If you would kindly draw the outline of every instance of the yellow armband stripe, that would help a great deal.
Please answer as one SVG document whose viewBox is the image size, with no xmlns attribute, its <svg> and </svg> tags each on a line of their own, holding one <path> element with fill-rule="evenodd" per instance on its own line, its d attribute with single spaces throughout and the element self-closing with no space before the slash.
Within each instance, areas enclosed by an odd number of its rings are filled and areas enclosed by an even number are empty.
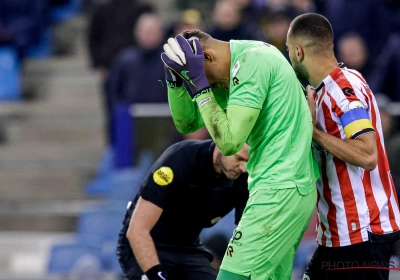
<svg viewBox="0 0 400 280">
<path fill-rule="evenodd" d="M 360 119 L 355 121 L 354 121 L 345 126 L 344 129 L 345 134 L 348 139 L 355 139 L 362 134 L 368 132 L 374 131 L 374 129 L 370 120 L 368 119 Z"/>
</svg>

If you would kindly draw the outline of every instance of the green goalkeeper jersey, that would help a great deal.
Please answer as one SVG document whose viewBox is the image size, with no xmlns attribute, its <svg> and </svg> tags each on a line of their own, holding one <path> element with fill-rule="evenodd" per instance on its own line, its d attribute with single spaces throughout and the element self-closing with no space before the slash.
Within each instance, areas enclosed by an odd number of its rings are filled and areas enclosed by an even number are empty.
<svg viewBox="0 0 400 280">
<path fill-rule="evenodd" d="M 230 40 L 231 53 L 230 84 L 230 89 L 219 88 L 213 89 L 213 97 L 222 109 L 229 108 L 251 108 L 259 110 L 259 114 L 246 140 L 250 148 L 249 153 L 250 159 L 247 165 L 249 176 L 249 189 L 251 193 L 260 188 L 290 188 L 297 187 L 300 193 L 304 195 L 315 189 L 315 182 L 318 176 L 318 171 L 311 152 L 312 130 L 311 114 L 301 86 L 291 66 L 278 49 L 266 43 L 255 41 L 244 41 Z M 241 131 L 234 128 L 236 124 L 229 119 L 229 115 L 239 118 L 235 112 L 226 115 L 223 111 L 216 115 L 215 111 L 207 110 L 208 105 L 211 109 L 212 104 L 206 104 L 202 106 L 201 100 L 197 100 L 199 105 L 189 106 L 189 102 L 194 102 L 187 100 L 186 110 L 193 110 L 186 116 L 191 116 L 190 129 L 182 132 L 189 132 L 194 131 L 204 125 L 204 120 L 215 118 L 225 118 L 230 131 Z M 180 115 L 173 113 L 179 107 L 172 104 L 178 100 L 177 96 L 182 96 L 183 87 L 179 89 L 170 89 L 169 99 L 174 120 L 178 128 Z M 209 132 L 218 145 L 224 135 L 216 135 L 216 131 L 210 127 Z M 203 100 L 208 98 L 207 94 L 203 94 Z M 244 124 L 240 123 L 242 129 Z"/>
</svg>

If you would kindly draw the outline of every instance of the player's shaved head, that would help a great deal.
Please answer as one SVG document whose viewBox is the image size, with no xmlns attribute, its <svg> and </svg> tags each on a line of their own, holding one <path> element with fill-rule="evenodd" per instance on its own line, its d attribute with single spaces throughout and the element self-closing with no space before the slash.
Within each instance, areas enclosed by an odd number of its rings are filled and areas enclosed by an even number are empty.
<svg viewBox="0 0 400 280">
<path fill-rule="evenodd" d="M 312 86 L 317 87 L 321 82 L 333 69 L 337 67 L 338 63 L 333 50 L 333 41 L 334 37 L 332 27 L 328 20 L 322 15 L 314 13 L 308 13 L 296 17 L 291 23 L 288 31 L 286 44 L 288 48 L 290 61 L 297 76 L 300 79 L 308 80 Z"/>
<path fill-rule="evenodd" d="M 229 89 L 230 77 L 230 66 L 231 62 L 230 43 L 228 42 L 218 40 L 212 37 L 208 34 L 199 30 L 195 29 L 193 30 L 184 30 L 181 34 L 184 38 L 189 40 L 194 37 L 198 39 L 202 47 L 204 56 L 204 63 L 205 73 L 209 82 L 212 88 L 213 87 L 221 86 Z"/>
<path fill-rule="evenodd" d="M 208 34 L 202 31 L 194 29 L 195 30 L 186 30 L 181 33 L 181 34 L 185 39 L 189 39 L 193 37 L 197 37 L 199 39 L 200 43 L 202 46 L 204 48 L 210 44 L 213 38 Z"/>
<path fill-rule="evenodd" d="M 315 13 L 307 13 L 299 16 L 294 19 L 290 25 L 288 37 L 294 41 L 300 41 L 304 43 L 303 47 L 311 50 L 314 52 L 318 52 L 322 51 L 327 50 L 331 51 L 333 47 L 333 41 L 334 37 L 332 27 L 328 20 L 323 16 L 319 14 Z"/>
</svg>

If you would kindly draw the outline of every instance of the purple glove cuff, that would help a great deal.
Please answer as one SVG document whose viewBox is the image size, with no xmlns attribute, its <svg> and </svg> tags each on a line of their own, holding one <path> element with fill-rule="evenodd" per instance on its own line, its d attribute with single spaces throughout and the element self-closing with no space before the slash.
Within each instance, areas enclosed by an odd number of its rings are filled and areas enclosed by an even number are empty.
<svg viewBox="0 0 400 280">
<path fill-rule="evenodd" d="M 203 74 L 193 79 L 193 83 L 196 85 L 194 87 L 189 81 L 188 84 L 193 95 L 195 96 L 202 91 L 207 88 L 210 88 L 210 85 L 207 78 L 206 78 L 205 74 Z"/>
<path fill-rule="evenodd" d="M 168 87 L 171 88 L 176 88 L 181 87 L 183 83 L 181 78 L 175 73 L 174 74 L 173 70 L 169 69 L 164 65 L 164 69 L 166 82 Z"/>
</svg>

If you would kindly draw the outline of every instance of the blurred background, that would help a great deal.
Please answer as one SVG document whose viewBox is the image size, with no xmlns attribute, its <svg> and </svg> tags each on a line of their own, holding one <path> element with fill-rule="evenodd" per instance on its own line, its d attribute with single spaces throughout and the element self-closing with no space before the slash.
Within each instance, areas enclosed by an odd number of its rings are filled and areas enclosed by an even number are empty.
<svg viewBox="0 0 400 280">
<path fill-rule="evenodd" d="M 189 135 L 179 135 L 172 122 L 167 102 L 167 94 L 162 63 L 159 57 L 166 39 L 186 29 L 198 28 L 221 40 L 240 39 L 261 40 L 273 44 L 288 58 L 285 44 L 287 31 L 292 18 L 306 12 L 317 12 L 326 16 L 332 24 L 335 35 L 335 50 L 340 61 L 363 74 L 376 96 L 381 115 L 387 152 L 396 186 L 400 189 L 400 131 L 398 125 L 400 110 L 400 0 L 133 0 L 0 0 L 0 279 L 123 279 L 115 255 L 115 245 L 127 203 L 134 197 L 143 179 L 153 162 L 167 146 L 183 139 L 208 139 L 209 135 L 205 129 Z M 214 268 L 218 268 L 234 226 L 232 212 L 214 227 L 202 232 L 203 242 L 215 253 Z M 296 256 L 293 279 L 300 279 L 306 265 L 316 246 L 312 220 Z M 393 251 L 393 266 L 399 267 L 400 250 Z M 400 279 L 394 270 L 390 279 Z"/>
</svg>

